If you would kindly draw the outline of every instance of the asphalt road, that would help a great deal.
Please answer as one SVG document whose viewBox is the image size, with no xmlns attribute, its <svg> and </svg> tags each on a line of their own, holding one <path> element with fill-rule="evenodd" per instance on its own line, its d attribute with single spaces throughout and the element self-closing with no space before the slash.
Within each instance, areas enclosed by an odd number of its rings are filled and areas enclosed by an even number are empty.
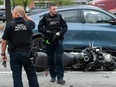
<svg viewBox="0 0 116 87">
<path fill-rule="evenodd" d="M 64 79 L 66 80 L 66 84 L 64 85 L 57 84 L 55 81 L 55 83 L 51 83 L 50 80 L 50 76 L 48 71 L 43 71 L 45 72 L 37 72 L 38 80 L 38 81 L 40 85 L 40 87 L 116 87 L 116 71 L 108 72 L 110 71 L 95 71 L 91 72 L 89 71 L 90 72 L 76 71 L 65 71 L 65 74 Z M 9 63 L 7 68 L 3 68 L 3 66 L 1 64 L 3 62 L 0 62 L 0 83 L 0 87 L 13 87 L 12 84 L 13 83 L 12 78 L 12 73 L 9 66 Z M 29 87 L 28 84 L 26 75 L 24 71 L 23 72 L 22 76 L 23 78 L 24 87 Z M 48 75 L 45 74 L 48 73 Z"/>
</svg>

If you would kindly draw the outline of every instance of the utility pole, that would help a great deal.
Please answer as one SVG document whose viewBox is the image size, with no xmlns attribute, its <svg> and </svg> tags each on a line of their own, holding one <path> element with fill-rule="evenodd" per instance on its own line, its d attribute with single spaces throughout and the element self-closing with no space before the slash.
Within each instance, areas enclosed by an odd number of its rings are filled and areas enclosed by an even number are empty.
<svg viewBox="0 0 116 87">
<path fill-rule="evenodd" d="M 11 7 L 10 0 L 5 0 L 5 4 L 6 16 L 6 24 L 10 22 L 12 20 L 11 11 Z"/>
</svg>

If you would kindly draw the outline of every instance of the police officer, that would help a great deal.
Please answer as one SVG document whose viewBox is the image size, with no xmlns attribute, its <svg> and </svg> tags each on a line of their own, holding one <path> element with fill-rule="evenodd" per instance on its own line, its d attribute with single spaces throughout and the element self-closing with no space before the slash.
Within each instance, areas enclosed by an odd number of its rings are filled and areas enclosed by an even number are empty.
<svg viewBox="0 0 116 87">
<path fill-rule="evenodd" d="M 13 84 L 14 86 L 12 87 L 23 87 L 22 76 L 21 78 L 22 72 L 22 67 L 23 65 L 24 69 L 26 72 L 29 83 L 29 87 L 39 87 L 39 86 L 36 73 L 34 66 L 32 66 L 28 58 L 27 59 L 27 55 L 30 49 L 30 42 L 32 34 L 32 30 L 35 26 L 35 23 L 26 15 L 23 7 L 22 6 L 19 6 L 15 7 L 12 13 L 12 16 L 14 20 L 12 21 L 10 22 L 12 23 L 7 24 L 3 35 L 2 38 L 2 51 L 1 55 L 3 60 L 5 61 L 7 58 L 5 52 L 7 44 L 8 41 L 9 52 L 10 54 L 10 63 L 11 69 L 13 73 Z"/>
<path fill-rule="evenodd" d="M 51 82 L 55 82 L 57 77 L 57 83 L 62 84 L 66 83 L 65 82 L 65 80 L 63 80 L 64 74 L 64 69 L 62 57 L 63 53 L 64 52 L 62 43 L 63 39 L 63 37 L 65 33 L 67 30 L 67 26 L 66 22 L 62 17 L 62 15 L 57 13 L 57 8 L 56 4 L 53 3 L 49 5 L 49 13 L 48 13 L 44 15 L 43 16 L 40 21 L 38 27 L 38 31 L 42 33 L 43 33 L 45 39 L 46 47 L 46 51 L 48 59 L 48 62 L 50 70 Z"/>
</svg>

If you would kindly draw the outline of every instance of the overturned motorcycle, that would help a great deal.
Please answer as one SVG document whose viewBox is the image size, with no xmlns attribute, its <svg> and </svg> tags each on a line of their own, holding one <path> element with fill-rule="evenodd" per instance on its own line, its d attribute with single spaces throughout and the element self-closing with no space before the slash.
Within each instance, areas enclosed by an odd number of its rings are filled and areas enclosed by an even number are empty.
<svg viewBox="0 0 116 87">
<path fill-rule="evenodd" d="M 115 69 L 116 67 L 116 57 L 111 55 L 111 54 L 104 52 L 103 53 L 102 47 L 97 46 L 93 46 L 93 44 L 90 44 L 89 47 L 86 48 L 80 52 L 73 52 L 67 53 L 69 52 L 64 52 L 63 56 L 63 60 L 65 68 L 67 68 L 79 70 L 79 69 L 84 71 L 85 72 L 89 70 L 98 70 L 96 69 L 103 70 L 109 70 L 111 71 Z M 47 56 L 44 50 L 43 41 L 43 39 L 42 38 L 38 38 L 40 37 L 39 34 L 35 34 L 34 36 L 33 34 L 33 40 L 32 49 L 30 51 L 29 56 L 31 55 L 32 57 L 30 59 L 32 62 L 36 67 L 37 71 L 43 71 L 48 68 L 47 60 Z"/>
</svg>

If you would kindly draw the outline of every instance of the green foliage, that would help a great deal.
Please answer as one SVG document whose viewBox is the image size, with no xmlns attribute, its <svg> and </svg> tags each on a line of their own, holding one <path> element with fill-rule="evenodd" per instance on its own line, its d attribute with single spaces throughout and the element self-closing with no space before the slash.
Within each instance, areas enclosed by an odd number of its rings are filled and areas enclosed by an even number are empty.
<svg viewBox="0 0 116 87">
<path fill-rule="evenodd" d="M 3 1 L 0 1 L 0 5 L 3 5 Z"/>
<path fill-rule="evenodd" d="M 20 5 L 24 6 L 24 5 L 27 1 L 27 5 L 31 3 L 31 0 L 14 0 L 15 5 L 18 6 L 16 5 Z M 13 0 L 11 0 L 11 4 L 13 5 Z"/>
<path fill-rule="evenodd" d="M 72 0 L 51 0 L 51 2 L 53 2 L 59 5 L 59 6 L 66 5 L 72 5 L 72 3 L 73 5 Z"/>
</svg>

